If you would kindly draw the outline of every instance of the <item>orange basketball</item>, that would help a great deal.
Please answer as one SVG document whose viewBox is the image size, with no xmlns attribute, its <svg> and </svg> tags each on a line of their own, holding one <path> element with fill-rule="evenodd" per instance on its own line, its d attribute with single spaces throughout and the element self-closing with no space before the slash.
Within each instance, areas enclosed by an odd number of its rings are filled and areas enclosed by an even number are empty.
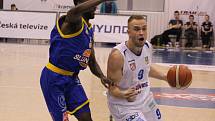
<svg viewBox="0 0 215 121">
<path fill-rule="evenodd" d="M 190 86 L 190 85 L 192 81 L 192 73 L 191 71 L 187 66 L 183 65 L 176 65 L 172 67 L 168 70 L 167 77 L 168 82 L 171 87 L 174 87 L 178 89 L 184 89 Z"/>
</svg>

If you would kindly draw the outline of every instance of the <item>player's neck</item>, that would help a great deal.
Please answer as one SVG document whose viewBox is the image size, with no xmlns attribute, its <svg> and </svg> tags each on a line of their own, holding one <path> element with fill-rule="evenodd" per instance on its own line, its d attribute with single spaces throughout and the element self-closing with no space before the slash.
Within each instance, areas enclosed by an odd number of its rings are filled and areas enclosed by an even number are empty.
<svg viewBox="0 0 215 121">
<path fill-rule="evenodd" d="M 141 55 L 142 49 L 144 47 L 138 47 L 134 45 L 131 41 L 126 41 L 126 45 L 131 52 L 138 56 Z"/>
<path fill-rule="evenodd" d="M 91 22 L 90 24 L 89 19 L 87 19 L 87 18 L 83 16 L 83 17 L 86 22 L 88 26 L 91 26 Z"/>
</svg>

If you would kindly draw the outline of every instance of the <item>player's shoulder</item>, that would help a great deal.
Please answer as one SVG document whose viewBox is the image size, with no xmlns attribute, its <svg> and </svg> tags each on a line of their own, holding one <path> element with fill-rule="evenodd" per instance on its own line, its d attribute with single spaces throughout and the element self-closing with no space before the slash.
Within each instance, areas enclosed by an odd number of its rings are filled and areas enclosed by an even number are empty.
<svg viewBox="0 0 215 121">
<path fill-rule="evenodd" d="M 114 47 L 116 49 L 118 49 L 122 54 L 126 49 L 127 51 L 127 47 L 125 43 L 125 42 L 123 42 Z"/>
<path fill-rule="evenodd" d="M 145 45 L 144 43 L 144 47 L 148 48 L 149 49 L 153 48 L 152 47 L 151 43 L 150 42 L 146 40 Z"/>
<path fill-rule="evenodd" d="M 110 53 L 109 58 L 116 60 L 120 60 L 119 59 L 121 60 L 122 59 L 122 55 L 119 49 L 115 48 L 113 48 Z"/>
<path fill-rule="evenodd" d="M 118 49 L 114 48 L 113 48 L 109 55 L 108 60 L 108 65 L 109 65 L 113 68 L 122 68 L 123 67 L 124 59 L 123 55 L 121 53 Z"/>
</svg>

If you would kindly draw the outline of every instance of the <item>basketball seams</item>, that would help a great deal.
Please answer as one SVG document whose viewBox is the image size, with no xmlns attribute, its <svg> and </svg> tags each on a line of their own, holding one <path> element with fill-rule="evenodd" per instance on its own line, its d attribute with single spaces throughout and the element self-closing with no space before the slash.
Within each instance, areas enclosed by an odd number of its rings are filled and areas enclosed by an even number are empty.
<svg viewBox="0 0 215 121">
<path fill-rule="evenodd" d="M 180 66 L 176 65 L 176 87 L 177 89 L 181 88 L 181 86 L 179 82 L 179 76 Z"/>
</svg>

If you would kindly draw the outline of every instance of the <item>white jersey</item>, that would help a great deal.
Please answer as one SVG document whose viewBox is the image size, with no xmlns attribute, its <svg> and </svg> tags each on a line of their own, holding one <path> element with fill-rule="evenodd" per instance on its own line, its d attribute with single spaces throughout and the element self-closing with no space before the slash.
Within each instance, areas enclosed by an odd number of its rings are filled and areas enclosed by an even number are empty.
<svg viewBox="0 0 215 121">
<path fill-rule="evenodd" d="M 109 103 L 122 105 L 129 106 L 133 106 L 142 104 L 149 95 L 150 93 L 150 88 L 149 77 L 148 77 L 150 69 L 150 66 L 152 58 L 152 48 L 150 43 L 148 42 L 144 43 L 146 44 L 144 45 L 140 56 L 135 55 L 135 54 L 128 49 L 125 43 L 126 42 L 124 42 L 114 47 L 114 49 L 118 49 L 120 51 L 124 58 L 123 73 L 122 79 L 120 81 L 118 85 L 121 90 L 125 90 L 131 87 L 134 87 L 139 93 L 137 96 L 135 101 L 133 102 L 129 102 L 125 99 L 120 99 L 113 96 L 108 93 L 107 92 L 108 101 Z"/>
</svg>

